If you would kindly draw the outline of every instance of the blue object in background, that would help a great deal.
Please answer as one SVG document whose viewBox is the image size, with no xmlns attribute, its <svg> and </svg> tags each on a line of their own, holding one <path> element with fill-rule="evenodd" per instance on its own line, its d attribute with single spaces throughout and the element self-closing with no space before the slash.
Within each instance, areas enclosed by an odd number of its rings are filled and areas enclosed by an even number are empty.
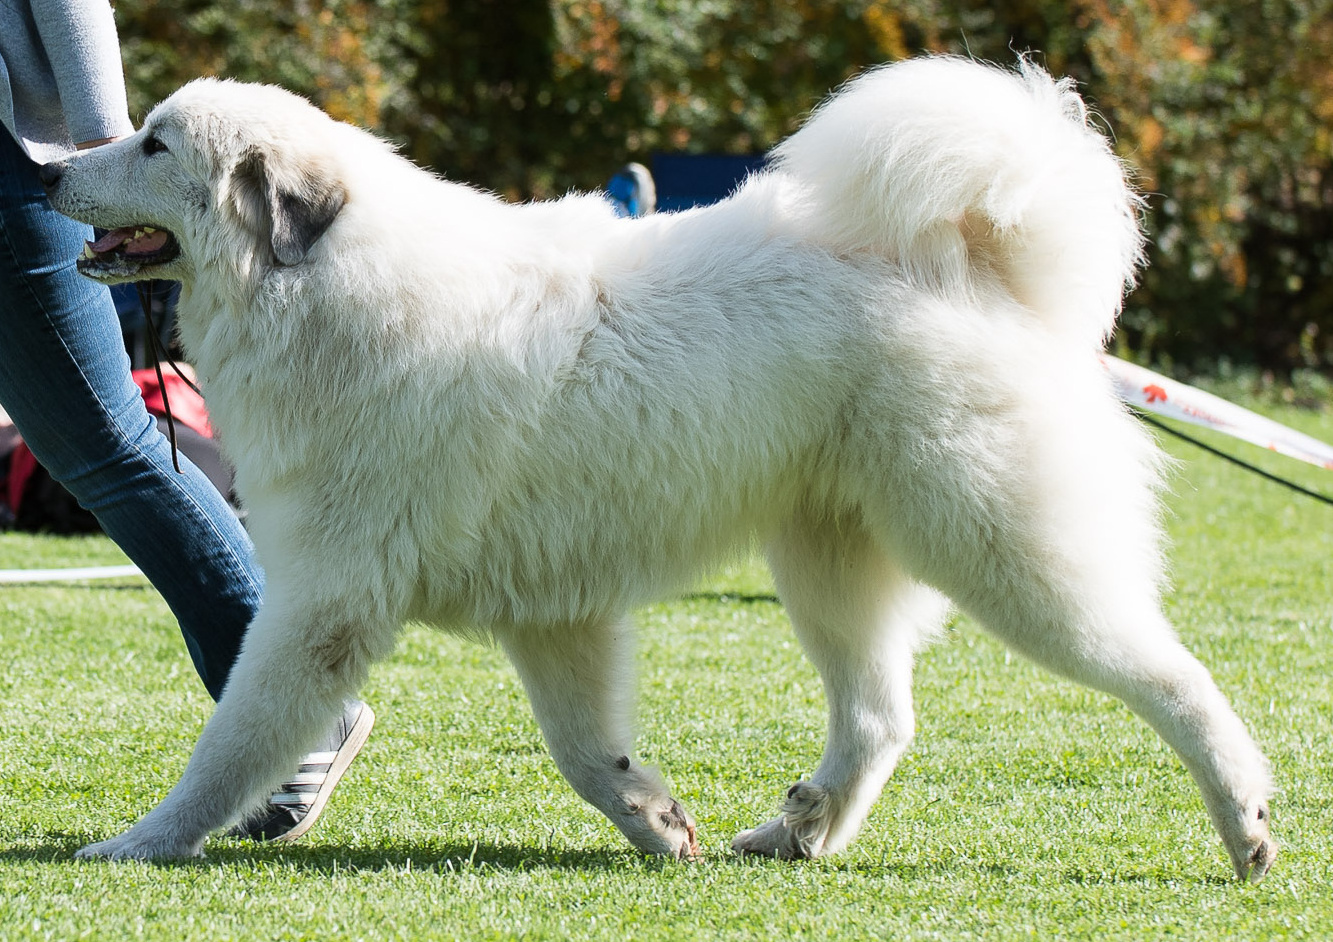
<svg viewBox="0 0 1333 942">
<path fill-rule="evenodd" d="M 619 216 L 626 217 L 644 216 L 656 211 L 671 212 L 714 203 L 726 198 L 752 173 L 762 170 L 768 161 L 765 155 L 687 154 L 655 153 L 652 159 L 652 173 L 640 163 L 629 163 L 613 174 L 606 187 L 606 193 Z"/>
<path fill-rule="evenodd" d="M 766 155 L 682 154 L 655 153 L 652 159 L 652 175 L 657 189 L 657 210 L 662 211 L 673 211 L 714 203 L 729 196 L 749 174 L 763 169 L 767 161 Z"/>
<path fill-rule="evenodd" d="M 606 191 L 618 215 L 622 217 L 638 217 L 653 213 L 656 209 L 657 198 L 653 177 L 646 167 L 638 163 L 630 163 L 621 168 L 611 179 L 606 187 Z"/>
</svg>

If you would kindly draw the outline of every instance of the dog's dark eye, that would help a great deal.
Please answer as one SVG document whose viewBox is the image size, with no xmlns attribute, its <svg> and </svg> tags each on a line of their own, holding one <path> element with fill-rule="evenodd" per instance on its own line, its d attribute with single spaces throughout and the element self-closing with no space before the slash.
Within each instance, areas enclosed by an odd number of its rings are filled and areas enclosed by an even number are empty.
<svg viewBox="0 0 1333 942">
<path fill-rule="evenodd" d="M 146 155 L 150 156 L 161 153 L 166 152 L 168 149 L 165 143 L 155 135 L 149 135 L 144 140 L 143 145 L 143 151 Z"/>
</svg>

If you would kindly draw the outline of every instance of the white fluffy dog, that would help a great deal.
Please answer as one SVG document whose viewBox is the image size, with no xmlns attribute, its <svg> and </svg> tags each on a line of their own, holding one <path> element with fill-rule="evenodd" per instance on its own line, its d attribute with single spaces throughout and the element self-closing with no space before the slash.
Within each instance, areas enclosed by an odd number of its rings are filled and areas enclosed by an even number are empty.
<svg viewBox="0 0 1333 942">
<path fill-rule="evenodd" d="M 1181 755 L 1240 876 L 1260 878 L 1276 854 L 1268 827 L 1266 762 L 1204 668 L 1180 645 L 1160 609 L 1155 449 L 1114 398 L 1098 357 L 1140 256 L 1137 198 L 1073 88 L 1025 62 L 1016 72 L 940 57 L 882 67 L 847 85 L 725 202 L 686 212 L 623 221 L 595 194 L 521 206 L 423 172 L 368 135 L 277 89 L 203 79 L 158 105 L 135 136 L 43 168 L 56 207 L 113 232 L 90 247 L 81 268 L 101 280 L 181 279 L 180 327 L 247 506 L 268 589 L 229 684 L 177 787 L 128 832 L 80 852 L 115 859 L 198 855 L 209 832 L 236 819 L 289 772 L 410 619 L 495 638 L 516 666 L 558 767 L 576 790 L 646 853 L 689 856 L 698 852 L 693 822 L 655 771 L 634 761 L 629 701 L 631 609 L 682 587 L 757 534 L 801 642 L 824 679 L 831 719 L 819 769 L 787 792 L 776 817 L 734 838 L 735 850 L 797 859 L 835 852 L 851 841 L 913 734 L 913 655 L 939 628 L 949 599 L 1012 647 L 1058 672 L 1123 699 Z"/>
</svg>

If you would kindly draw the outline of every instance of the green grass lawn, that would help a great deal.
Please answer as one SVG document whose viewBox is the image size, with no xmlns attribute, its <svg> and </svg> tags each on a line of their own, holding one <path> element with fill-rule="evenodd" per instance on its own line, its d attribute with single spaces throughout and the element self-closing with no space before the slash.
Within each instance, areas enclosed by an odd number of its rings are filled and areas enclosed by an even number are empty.
<svg viewBox="0 0 1333 942">
<path fill-rule="evenodd" d="M 276 848 L 217 838 L 203 861 L 160 865 L 73 861 L 74 849 L 122 830 L 172 786 L 210 709 L 167 610 L 142 580 L 76 585 L 0 586 L 0 939 L 798 939 L 1328 939 L 1333 932 L 1333 638 L 1330 621 L 1333 509 L 1286 491 L 1174 441 L 1165 442 L 1180 461 L 1168 496 L 1174 582 L 1169 612 L 1272 758 L 1275 769 L 1274 832 L 1284 847 L 1268 880 L 1257 886 L 1237 884 L 1192 783 L 1172 753 L 1121 705 L 1013 658 L 964 618 L 919 660 L 918 737 L 851 850 L 832 859 L 793 864 L 734 858 L 727 849 L 734 832 L 771 816 L 785 787 L 814 768 L 823 740 L 823 696 L 817 677 L 801 656 L 762 565 L 737 564 L 687 598 L 640 611 L 641 756 L 660 765 L 698 820 L 705 857 L 691 864 L 644 859 L 568 789 L 547 756 L 514 674 L 498 651 L 410 626 L 394 658 L 376 668 L 364 694 L 380 716 L 375 732 L 317 829 L 298 845 Z M 123 562 L 106 539 L 0 536 L 0 569 Z M 1267 467 L 1333 494 L 1333 475 L 1227 443 Z M 1333 416 L 1278 407 L 1265 411 L 1331 441 Z"/>
</svg>

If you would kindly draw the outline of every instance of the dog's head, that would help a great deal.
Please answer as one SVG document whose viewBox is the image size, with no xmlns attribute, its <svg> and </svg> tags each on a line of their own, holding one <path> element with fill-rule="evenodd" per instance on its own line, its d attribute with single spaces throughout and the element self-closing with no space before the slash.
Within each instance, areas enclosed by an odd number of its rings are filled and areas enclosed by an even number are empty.
<svg viewBox="0 0 1333 942">
<path fill-rule="evenodd" d="M 40 172 L 53 206 L 64 214 L 109 231 L 86 247 L 77 267 L 86 276 L 108 283 L 160 278 L 192 282 L 200 266 L 218 264 L 265 268 L 298 266 L 333 224 L 349 197 L 336 161 L 338 149 L 327 142 L 339 125 L 305 100 L 278 88 L 204 79 L 190 83 L 154 109 L 135 135 L 46 164 Z"/>
</svg>

